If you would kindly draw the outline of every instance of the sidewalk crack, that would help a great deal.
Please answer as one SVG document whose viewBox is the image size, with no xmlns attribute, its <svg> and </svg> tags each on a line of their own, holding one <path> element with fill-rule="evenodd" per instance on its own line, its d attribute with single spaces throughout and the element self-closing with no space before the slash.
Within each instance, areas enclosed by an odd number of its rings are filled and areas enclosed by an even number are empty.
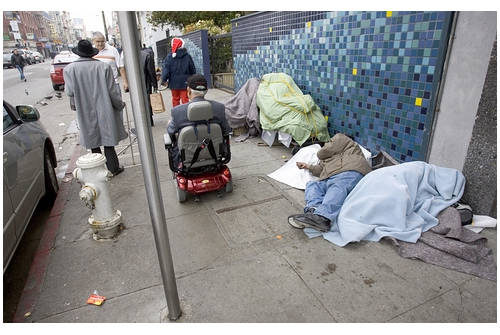
<svg viewBox="0 0 500 335">
<path fill-rule="evenodd" d="M 331 317 L 334 321 L 334 322 L 338 322 L 334 316 L 329 310 L 323 303 L 322 301 L 316 294 L 293 265 L 288 261 L 288 259 L 279 253 L 278 250 L 274 249 L 278 253 L 280 257 L 284 259 L 285 261 L 296 274 L 312 294 Z"/>
</svg>

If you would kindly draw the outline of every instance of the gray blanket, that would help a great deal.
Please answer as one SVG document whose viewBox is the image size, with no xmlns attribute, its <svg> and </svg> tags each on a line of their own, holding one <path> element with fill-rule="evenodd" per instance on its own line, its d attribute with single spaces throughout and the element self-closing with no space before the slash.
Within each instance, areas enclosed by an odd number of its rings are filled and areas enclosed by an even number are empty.
<svg viewBox="0 0 500 335">
<path fill-rule="evenodd" d="M 259 79 L 255 78 L 252 78 L 247 81 L 233 97 L 225 103 L 225 112 L 229 125 L 233 128 L 238 128 L 246 126 L 248 128 L 250 136 L 255 136 L 260 135 L 261 130 L 258 111 L 256 103 L 256 95 L 259 85 Z"/>
<path fill-rule="evenodd" d="M 492 250 L 486 247 L 487 239 L 476 233 L 462 227 L 459 212 L 454 208 L 448 207 L 438 215 L 439 224 L 423 234 L 416 243 L 410 243 L 397 240 L 391 237 L 390 239 L 398 249 L 398 252 L 402 257 L 419 259 L 425 262 L 461 272 L 470 274 L 496 282 L 496 265 Z"/>
</svg>

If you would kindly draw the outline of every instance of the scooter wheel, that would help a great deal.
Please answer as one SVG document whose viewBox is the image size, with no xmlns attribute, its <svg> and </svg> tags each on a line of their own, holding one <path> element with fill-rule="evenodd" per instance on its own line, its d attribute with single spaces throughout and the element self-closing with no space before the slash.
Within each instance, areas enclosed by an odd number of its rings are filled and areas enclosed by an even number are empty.
<svg viewBox="0 0 500 335">
<path fill-rule="evenodd" d="M 177 192 L 177 198 L 180 203 L 185 202 L 187 199 L 187 192 L 181 189 L 177 186 L 176 188 Z"/>
<path fill-rule="evenodd" d="M 233 190 L 233 185 L 231 180 L 230 182 L 229 182 L 225 185 L 225 189 L 226 193 L 231 193 Z"/>
</svg>

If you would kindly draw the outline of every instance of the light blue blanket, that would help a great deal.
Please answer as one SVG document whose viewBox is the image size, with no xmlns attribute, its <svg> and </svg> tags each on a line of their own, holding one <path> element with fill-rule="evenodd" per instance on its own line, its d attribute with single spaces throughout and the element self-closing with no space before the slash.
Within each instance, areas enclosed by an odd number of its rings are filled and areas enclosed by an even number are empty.
<svg viewBox="0 0 500 335">
<path fill-rule="evenodd" d="M 331 231 L 323 234 L 309 227 L 303 230 L 310 238 L 322 235 L 327 240 L 339 246 L 344 246 L 348 243 L 363 240 L 378 241 L 385 236 L 391 236 L 399 240 L 415 243 L 421 234 L 438 224 L 437 216 L 442 210 L 458 201 L 463 194 L 465 183 L 465 177 L 458 170 L 440 167 L 418 161 L 378 169 L 366 175 L 356 186 L 347 197 L 342 207 L 336 222 L 332 224 Z"/>
</svg>

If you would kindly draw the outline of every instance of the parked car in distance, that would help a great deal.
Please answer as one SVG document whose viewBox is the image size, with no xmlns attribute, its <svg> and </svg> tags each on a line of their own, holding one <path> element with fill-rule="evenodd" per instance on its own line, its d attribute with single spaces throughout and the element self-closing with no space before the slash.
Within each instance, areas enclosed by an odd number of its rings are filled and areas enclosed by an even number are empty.
<svg viewBox="0 0 500 335">
<path fill-rule="evenodd" d="M 57 197 L 58 183 L 54 168 L 57 164 L 56 154 L 50 137 L 39 121 L 40 116 L 37 109 L 28 105 L 19 105 L 15 107 L 3 100 L 3 216 L 4 220 L 3 241 L 3 268 L 5 272 L 40 200 L 44 197 L 49 203 Z"/>
<path fill-rule="evenodd" d="M 19 52 L 25 60 L 28 65 L 35 63 L 35 59 L 34 56 L 31 51 L 30 51 L 26 49 L 16 49 L 18 50 L 18 54 Z"/>
<path fill-rule="evenodd" d="M 54 90 L 62 90 L 64 87 L 64 83 L 63 70 L 65 66 L 78 59 L 77 55 L 69 51 L 63 51 L 59 53 L 59 54 L 55 56 L 51 64 L 50 71 L 50 76 Z"/>
<path fill-rule="evenodd" d="M 12 50 L 4 50 L 3 53 L 3 68 L 12 68 L 11 60 Z"/>
<path fill-rule="evenodd" d="M 45 60 L 45 58 L 43 54 L 37 51 L 34 51 L 33 53 L 35 61 L 38 63 L 44 62 Z"/>
</svg>

